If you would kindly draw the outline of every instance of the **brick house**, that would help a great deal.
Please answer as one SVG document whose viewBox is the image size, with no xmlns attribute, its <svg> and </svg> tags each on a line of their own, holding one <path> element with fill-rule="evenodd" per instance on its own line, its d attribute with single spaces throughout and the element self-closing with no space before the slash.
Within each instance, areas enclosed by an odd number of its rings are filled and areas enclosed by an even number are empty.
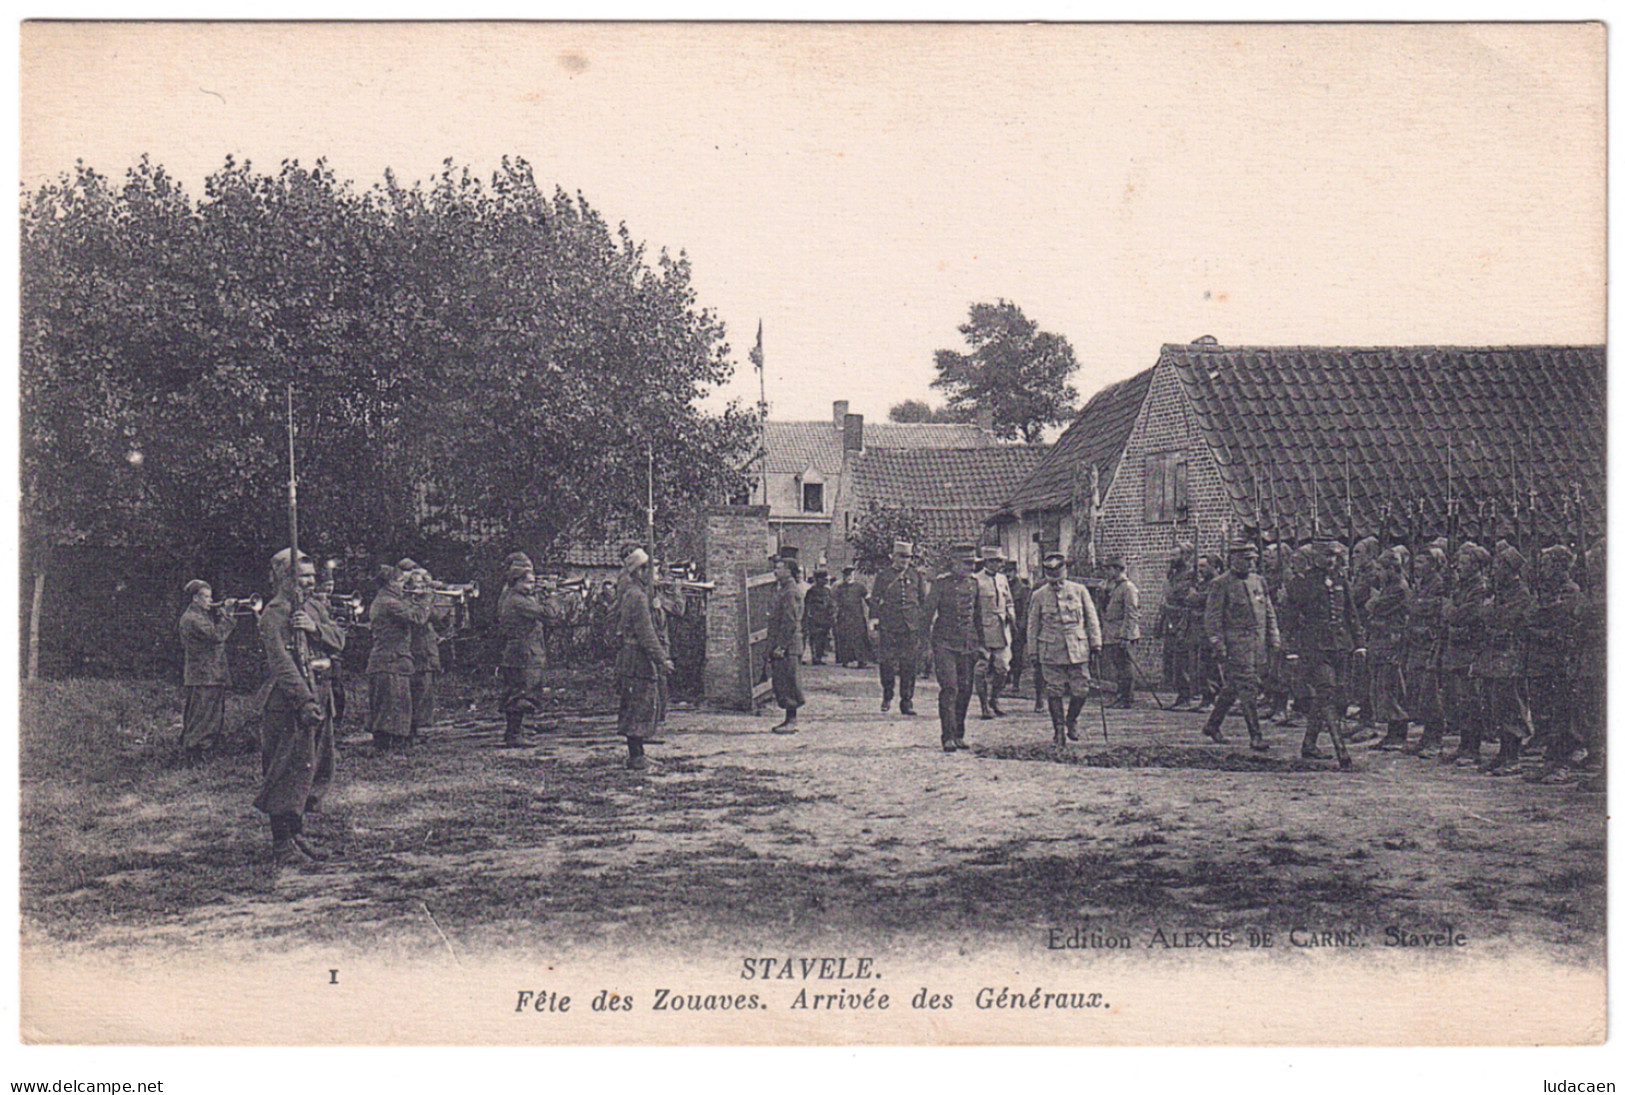
<svg viewBox="0 0 1625 1095">
<path fill-rule="evenodd" d="M 764 433 L 769 524 L 776 545 L 795 545 L 808 569 L 831 556 L 832 543 L 844 551 L 844 531 L 834 530 L 834 518 L 851 460 L 871 451 L 991 448 L 1003 445 L 988 429 L 969 423 L 865 423 L 863 415 L 849 413 L 849 401 L 835 401 L 830 421 L 767 421 Z M 764 504 L 760 467 L 753 467 L 749 504 Z"/>
<path fill-rule="evenodd" d="M 1606 396 L 1605 348 L 1600 346 L 1310 348 L 1306 347 L 1222 347 L 1207 339 L 1187 345 L 1164 345 L 1156 365 L 1097 394 L 1029 476 L 988 522 L 1030 568 L 1041 542 L 1058 546 L 1083 567 L 1110 553 L 1122 553 L 1141 592 L 1144 620 L 1154 622 L 1161 604 L 1166 559 L 1181 539 L 1209 553 L 1256 525 L 1267 538 L 1297 539 L 1315 527 L 1335 535 L 1387 533 L 1405 538 L 1444 531 L 1447 499 L 1454 494 L 1462 535 L 1537 538 L 1582 522 L 1588 535 L 1604 529 Z"/>
</svg>

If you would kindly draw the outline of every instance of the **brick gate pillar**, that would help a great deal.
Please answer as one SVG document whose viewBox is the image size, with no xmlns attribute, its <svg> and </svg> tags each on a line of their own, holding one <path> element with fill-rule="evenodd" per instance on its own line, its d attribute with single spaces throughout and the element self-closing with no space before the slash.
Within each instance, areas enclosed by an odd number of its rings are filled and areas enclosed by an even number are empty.
<svg viewBox="0 0 1625 1095">
<path fill-rule="evenodd" d="M 704 512 L 698 555 L 707 579 L 716 586 L 708 596 L 706 611 L 706 644 L 703 680 L 705 699 L 712 704 L 751 711 L 749 649 L 742 649 L 741 637 L 745 630 L 742 574 L 753 575 L 763 572 L 775 547 L 768 524 L 768 506 L 711 507 Z"/>
</svg>

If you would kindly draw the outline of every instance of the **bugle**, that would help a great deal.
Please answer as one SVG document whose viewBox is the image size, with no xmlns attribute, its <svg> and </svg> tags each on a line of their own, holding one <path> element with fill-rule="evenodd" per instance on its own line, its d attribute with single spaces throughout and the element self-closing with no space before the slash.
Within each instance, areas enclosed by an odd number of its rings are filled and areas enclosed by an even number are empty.
<svg viewBox="0 0 1625 1095">
<path fill-rule="evenodd" d="M 430 591 L 437 602 L 452 604 L 462 604 L 478 598 L 480 593 L 477 581 L 465 583 L 449 583 L 436 581 L 430 583 Z"/>
<path fill-rule="evenodd" d="M 258 594 L 250 598 L 230 598 L 219 601 L 210 602 L 209 607 L 227 615 L 238 616 L 259 615 L 263 609 L 263 600 Z"/>
</svg>

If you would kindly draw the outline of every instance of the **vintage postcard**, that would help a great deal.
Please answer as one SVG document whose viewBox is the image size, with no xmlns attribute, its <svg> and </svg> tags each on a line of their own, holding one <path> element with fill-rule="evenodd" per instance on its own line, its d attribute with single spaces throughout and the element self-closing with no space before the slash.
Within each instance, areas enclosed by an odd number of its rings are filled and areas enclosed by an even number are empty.
<svg viewBox="0 0 1625 1095">
<path fill-rule="evenodd" d="M 1591 1045 L 1606 1039 L 1606 30 L 1600 23 L 1368 25 L 31 22 L 21 27 L 20 347 L 20 1039 L 42 1045 Z"/>
</svg>

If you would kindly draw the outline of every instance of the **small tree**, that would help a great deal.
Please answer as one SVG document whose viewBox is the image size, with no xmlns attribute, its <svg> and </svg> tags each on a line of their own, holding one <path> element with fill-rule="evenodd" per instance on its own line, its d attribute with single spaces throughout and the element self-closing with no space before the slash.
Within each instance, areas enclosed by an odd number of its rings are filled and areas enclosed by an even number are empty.
<svg viewBox="0 0 1625 1095">
<path fill-rule="evenodd" d="M 934 407 L 924 400 L 910 399 L 890 407 L 888 415 L 889 420 L 896 423 L 912 424 L 921 423 L 947 423 L 964 422 L 969 420 L 965 414 L 948 407 Z"/>
<path fill-rule="evenodd" d="M 936 545 L 928 541 L 925 534 L 925 520 L 913 508 L 885 506 L 875 501 L 870 501 L 847 539 L 854 546 L 854 563 L 864 574 L 874 574 L 889 563 L 894 541 L 903 540 L 913 543 L 916 559 L 932 556 Z"/>
<path fill-rule="evenodd" d="M 1064 336 L 1040 330 L 1017 305 L 1001 298 L 996 304 L 973 303 L 968 321 L 959 328 L 971 352 L 938 349 L 934 358 L 938 375 L 931 386 L 947 393 L 947 410 L 967 421 L 983 408 L 991 411 L 994 432 L 1001 437 L 1036 443 L 1045 427 L 1062 422 L 1073 409 L 1079 394 L 1067 379 L 1077 366 L 1073 350 Z"/>
</svg>

